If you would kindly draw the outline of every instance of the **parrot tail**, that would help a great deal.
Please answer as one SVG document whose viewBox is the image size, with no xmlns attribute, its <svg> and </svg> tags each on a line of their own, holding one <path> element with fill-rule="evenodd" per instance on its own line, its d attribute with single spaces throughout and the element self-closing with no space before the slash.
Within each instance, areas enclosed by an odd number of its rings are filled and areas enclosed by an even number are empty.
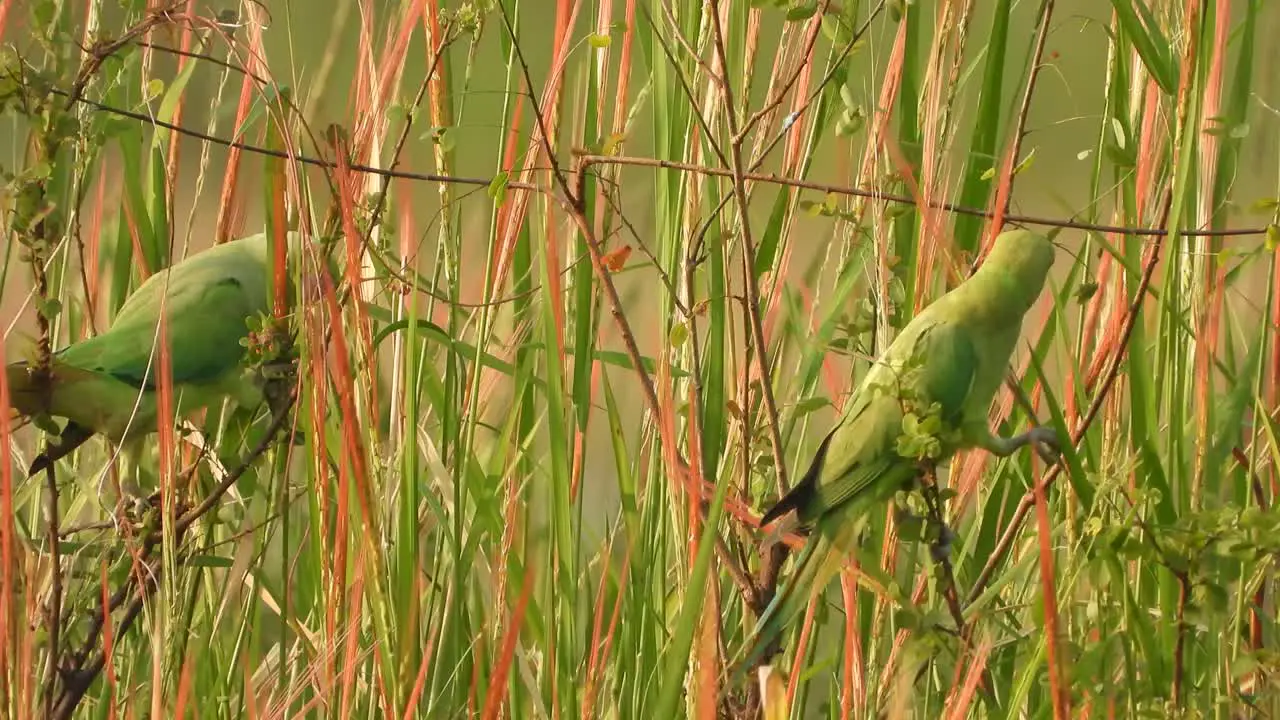
<svg viewBox="0 0 1280 720">
<path fill-rule="evenodd" d="M 758 619 L 751 640 L 730 673 L 732 686 L 738 685 L 744 678 L 744 674 L 771 653 L 781 632 L 803 614 L 812 595 L 821 593 L 829 581 L 843 565 L 844 555 L 826 533 L 820 531 L 812 534 L 798 556 L 792 573 Z"/>
<path fill-rule="evenodd" d="M 52 360 L 50 383 L 44 388 L 37 382 L 32 364 L 26 361 L 20 361 L 9 364 L 5 368 L 10 407 L 16 415 L 27 417 L 49 412 L 51 405 L 58 408 L 58 401 L 53 398 L 56 391 L 60 394 L 100 382 L 101 376 L 91 371 L 69 365 L 55 356 Z"/>
<path fill-rule="evenodd" d="M 783 497 L 760 518 L 759 527 L 763 528 L 786 513 L 793 510 L 799 511 L 809 503 L 814 492 L 818 477 L 825 462 L 825 457 L 831 440 L 834 434 L 834 430 L 823 439 L 819 446 L 809 467 L 802 479 Z"/>
<path fill-rule="evenodd" d="M 11 412 L 18 416 L 29 416 L 35 414 L 39 407 L 39 400 L 30 366 L 26 361 L 18 361 L 5 366 L 6 381 Z"/>
</svg>

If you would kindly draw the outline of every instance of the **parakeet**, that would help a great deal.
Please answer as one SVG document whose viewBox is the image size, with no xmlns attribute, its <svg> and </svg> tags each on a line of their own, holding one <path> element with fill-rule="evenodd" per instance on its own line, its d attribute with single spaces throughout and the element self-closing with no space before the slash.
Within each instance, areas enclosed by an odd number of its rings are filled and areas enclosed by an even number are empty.
<svg viewBox="0 0 1280 720">
<path fill-rule="evenodd" d="M 761 528 L 794 510 L 799 525 L 812 530 L 790 576 L 758 620 L 738 671 L 745 671 L 757 661 L 783 629 L 805 610 L 812 594 L 821 592 L 855 547 L 870 509 L 883 506 L 896 492 L 914 483 L 921 454 L 938 464 L 947 461 L 957 450 L 978 447 L 1004 457 L 1035 441 L 1056 447 L 1056 433 L 1046 425 L 1009 438 L 993 436 L 988 424 L 988 409 L 1002 381 L 1021 331 L 1023 317 L 1039 298 L 1055 256 L 1051 241 L 1025 230 L 1000 233 L 984 263 L 972 276 L 915 316 L 872 366 L 847 403 L 835 428 L 824 438 L 802 480 L 761 518 Z M 915 442 L 903 426 L 918 426 L 932 414 L 938 430 Z"/>
<path fill-rule="evenodd" d="M 271 282 L 268 272 L 271 243 L 264 233 L 213 246 L 151 276 L 128 297 L 106 332 L 66 347 L 52 355 L 52 377 L 46 393 L 36 385 L 33 366 L 23 360 L 6 366 L 11 406 L 21 416 L 54 416 L 68 419 L 58 442 L 35 460 L 29 472 L 34 473 L 62 458 L 95 434 L 102 434 L 118 445 L 157 431 L 159 375 L 159 321 L 162 310 L 166 316 L 175 414 L 180 418 L 229 398 L 242 408 L 254 408 L 264 401 L 261 378 L 241 365 L 247 349 L 241 342 L 250 332 L 249 319 L 270 312 Z"/>
</svg>

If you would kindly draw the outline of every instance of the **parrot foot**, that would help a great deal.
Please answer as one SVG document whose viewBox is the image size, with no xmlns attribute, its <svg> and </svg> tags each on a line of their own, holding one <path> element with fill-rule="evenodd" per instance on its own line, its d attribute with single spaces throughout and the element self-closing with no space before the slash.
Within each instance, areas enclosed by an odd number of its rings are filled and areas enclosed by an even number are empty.
<svg viewBox="0 0 1280 720">
<path fill-rule="evenodd" d="M 940 563 L 946 560 L 950 557 L 952 545 L 957 535 L 946 525 L 944 524 L 939 527 L 939 537 L 930 547 L 930 552 L 932 560 L 936 563 Z"/>
<path fill-rule="evenodd" d="M 1056 428 L 1049 425 L 1042 425 L 1033 428 L 1026 433 L 1028 440 L 1033 446 L 1044 461 L 1051 464 L 1056 462 L 1061 450 L 1061 443 Z"/>
<path fill-rule="evenodd" d="M 989 450 L 1000 457 L 1006 457 L 1028 445 L 1034 446 L 1037 452 L 1047 462 L 1051 464 L 1057 461 L 1056 455 L 1060 450 L 1061 446 L 1059 437 L 1055 428 L 1049 425 L 1039 425 L 1026 432 L 1008 438 L 992 437 L 984 446 Z"/>
<path fill-rule="evenodd" d="M 788 515 L 778 522 L 774 523 L 771 529 L 760 542 L 759 549 L 761 556 L 765 555 L 773 546 L 783 541 L 784 536 L 798 528 L 799 522 L 794 515 Z"/>
<path fill-rule="evenodd" d="M 88 440 L 93 435 L 92 431 L 73 422 L 67 424 L 60 435 L 58 442 L 49 444 L 46 450 L 35 458 L 28 470 L 28 475 L 33 476 L 53 466 L 56 461 L 68 455 Z"/>
</svg>

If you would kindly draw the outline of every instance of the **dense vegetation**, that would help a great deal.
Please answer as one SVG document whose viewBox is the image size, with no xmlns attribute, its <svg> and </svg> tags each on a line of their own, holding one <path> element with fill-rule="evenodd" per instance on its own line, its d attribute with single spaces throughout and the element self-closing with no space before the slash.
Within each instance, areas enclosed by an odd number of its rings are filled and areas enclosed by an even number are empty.
<svg viewBox="0 0 1280 720">
<path fill-rule="evenodd" d="M 333 271 L 294 275 L 298 292 L 253 334 L 251 359 L 296 355 L 296 444 L 265 414 L 244 434 L 226 413 L 207 413 L 193 434 L 162 424 L 132 478 L 120 478 L 110 445 L 97 439 L 47 473 L 26 477 L 41 429 L 0 417 L 0 705 L 8 717 L 749 717 L 760 686 L 726 687 L 725 670 L 789 566 L 783 544 L 762 552 L 758 516 L 796 481 L 868 363 L 918 310 L 962 279 L 998 230 L 1019 225 L 1050 235 L 1063 251 L 991 415 L 1006 434 L 1048 421 L 1067 439 L 1059 461 L 967 451 L 939 470 L 937 495 L 956 540 L 942 563 L 931 550 L 940 528 L 914 497 L 876 516 L 861 553 L 791 634 L 765 689 L 771 717 L 1273 717 L 1280 711 L 1276 589 L 1280 295 L 1277 80 L 1269 60 L 1280 11 L 1265 0 L 962 1 L 906 0 L 317 0 L 245 2 L 0 0 L 3 232 L 0 285 L 5 360 L 33 359 L 102 330 L 142 278 L 197 250 L 234 236 L 297 229 L 330 252 Z M 124 479 L 158 491 L 150 503 L 114 503 Z"/>
</svg>

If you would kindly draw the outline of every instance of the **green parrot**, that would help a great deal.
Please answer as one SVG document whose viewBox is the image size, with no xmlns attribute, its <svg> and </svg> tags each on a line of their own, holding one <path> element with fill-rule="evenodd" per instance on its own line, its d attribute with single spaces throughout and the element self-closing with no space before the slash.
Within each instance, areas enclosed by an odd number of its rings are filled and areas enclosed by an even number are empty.
<svg viewBox="0 0 1280 720">
<path fill-rule="evenodd" d="M 34 474 L 63 458 L 95 434 L 103 434 L 115 444 L 136 448 L 143 437 L 157 431 L 158 380 L 158 327 L 162 307 L 166 318 L 175 415 L 181 418 L 230 398 L 240 408 L 254 410 L 265 400 L 261 375 L 241 365 L 247 349 L 240 341 L 249 335 L 248 319 L 271 312 L 271 281 L 268 270 L 271 242 L 263 233 L 211 247 L 148 277 L 126 300 L 106 332 L 66 347 L 52 355 L 51 381 L 46 394 L 37 385 L 31 364 L 22 360 L 6 366 L 11 408 L 17 415 L 38 418 L 54 416 L 68 419 L 58 441 L 34 461 L 28 473 Z M 299 238 L 294 232 L 289 243 L 295 247 Z"/>
<path fill-rule="evenodd" d="M 938 464 L 947 461 L 957 450 L 979 447 L 1003 457 L 1036 442 L 1056 448 L 1057 436 L 1052 427 L 1041 426 L 1011 438 L 994 436 L 988 426 L 988 409 L 1003 380 L 1021 330 L 1023 318 L 1039 297 L 1054 259 L 1054 248 L 1049 239 L 1018 229 L 998 235 L 987 258 L 975 274 L 915 316 L 870 369 L 850 399 L 834 429 L 824 438 L 802 480 L 761 518 L 760 528 L 794 510 L 798 525 L 812 532 L 796 559 L 792 574 L 759 618 L 737 671 L 747 671 L 766 651 L 782 630 L 803 612 L 813 594 L 820 594 L 858 543 L 869 510 L 884 505 L 898 490 L 910 487 L 918 474 L 917 460 L 922 454 Z M 912 447 L 905 428 L 932 414 L 939 429 L 923 446 Z"/>
</svg>

